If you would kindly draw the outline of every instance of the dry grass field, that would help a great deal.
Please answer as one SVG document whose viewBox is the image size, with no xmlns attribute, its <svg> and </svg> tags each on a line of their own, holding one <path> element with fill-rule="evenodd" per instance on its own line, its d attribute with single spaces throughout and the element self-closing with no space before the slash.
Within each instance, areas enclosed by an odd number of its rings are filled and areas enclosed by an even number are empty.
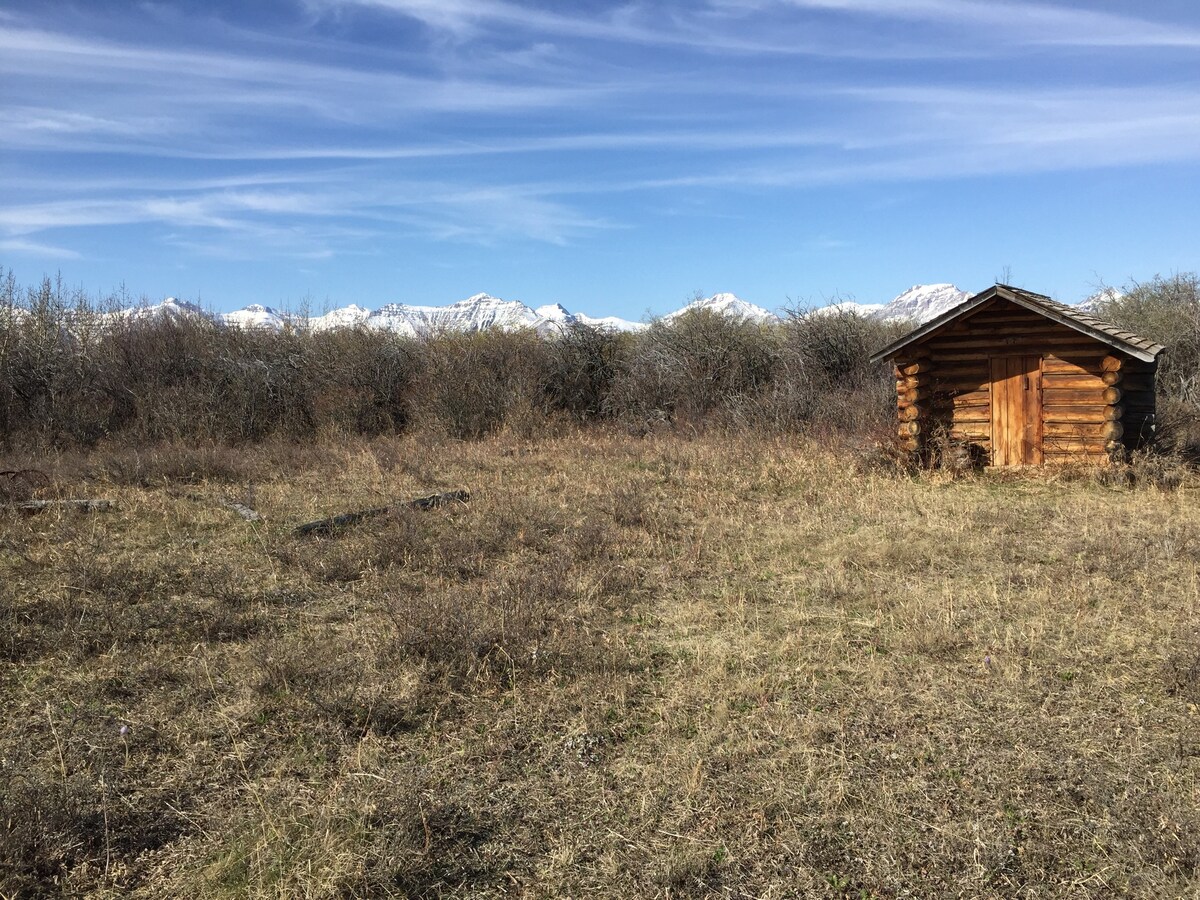
<svg viewBox="0 0 1200 900">
<path fill-rule="evenodd" d="M 50 484 L 0 479 L 9 494 L 115 499 L 109 512 L 0 513 L 0 674 L 6 722 L 0 734 L 0 894 L 145 897 L 550 896 L 909 897 L 1183 897 L 1200 893 L 1200 506 L 1200 479 L 1165 487 L 1086 475 L 894 475 L 800 439 L 612 437 L 594 432 L 528 442 L 508 433 L 470 444 L 422 436 L 228 449 L 99 450 L 86 456 L 0 459 L 0 468 L 42 468 Z M 310 519 L 462 487 L 471 502 L 429 511 L 407 509 L 327 537 L 295 538 L 292 527 Z M 252 504 L 265 521 L 246 522 L 222 502 Z"/>
</svg>

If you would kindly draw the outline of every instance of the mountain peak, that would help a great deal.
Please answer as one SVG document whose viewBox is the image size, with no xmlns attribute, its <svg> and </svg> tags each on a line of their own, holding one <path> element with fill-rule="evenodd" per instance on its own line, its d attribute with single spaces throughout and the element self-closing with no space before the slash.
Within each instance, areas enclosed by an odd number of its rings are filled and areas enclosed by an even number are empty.
<svg viewBox="0 0 1200 900">
<path fill-rule="evenodd" d="M 936 283 L 923 285 L 915 285 L 900 294 L 882 308 L 871 314 L 882 321 L 913 320 L 919 323 L 923 323 L 939 316 L 968 299 L 971 295 L 950 283 Z"/>
<path fill-rule="evenodd" d="M 742 320 L 761 323 L 778 321 L 778 317 L 770 311 L 741 299 L 732 293 L 725 292 L 715 294 L 710 297 L 697 299 L 689 303 L 681 309 L 663 316 L 663 322 L 672 322 L 689 313 L 704 310 Z"/>
</svg>

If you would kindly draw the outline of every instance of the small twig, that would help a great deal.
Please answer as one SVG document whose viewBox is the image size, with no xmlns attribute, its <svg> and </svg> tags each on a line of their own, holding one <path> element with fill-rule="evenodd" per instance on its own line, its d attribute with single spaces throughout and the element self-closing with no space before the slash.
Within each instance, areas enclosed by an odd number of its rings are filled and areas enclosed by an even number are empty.
<svg viewBox="0 0 1200 900">
<path fill-rule="evenodd" d="M 63 752 L 61 740 L 52 717 L 52 709 L 48 701 L 45 708 L 51 731 L 54 738 L 57 752 L 59 759 L 62 776 L 64 783 L 67 779 L 67 769 Z"/>
</svg>

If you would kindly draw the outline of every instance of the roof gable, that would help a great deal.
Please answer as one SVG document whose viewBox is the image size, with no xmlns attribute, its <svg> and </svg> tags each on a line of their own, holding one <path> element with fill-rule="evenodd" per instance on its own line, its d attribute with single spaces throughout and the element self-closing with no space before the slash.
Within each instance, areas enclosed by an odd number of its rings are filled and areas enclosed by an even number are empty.
<svg viewBox="0 0 1200 900">
<path fill-rule="evenodd" d="M 891 358 L 906 347 L 925 339 L 945 326 L 969 315 L 991 300 L 1004 299 L 1112 347 L 1117 350 L 1146 362 L 1152 362 L 1163 349 L 1162 345 L 1119 328 L 1076 308 L 1059 303 L 1045 296 L 1003 284 L 996 284 L 921 326 L 879 351 L 870 358 L 873 363 Z"/>
</svg>

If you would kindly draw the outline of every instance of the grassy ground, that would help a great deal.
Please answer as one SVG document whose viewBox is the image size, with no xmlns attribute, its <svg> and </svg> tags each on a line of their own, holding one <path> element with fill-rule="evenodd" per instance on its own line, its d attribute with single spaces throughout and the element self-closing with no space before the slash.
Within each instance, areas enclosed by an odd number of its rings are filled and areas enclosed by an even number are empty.
<svg viewBox="0 0 1200 900">
<path fill-rule="evenodd" d="M 119 508 L 101 513 L 0 514 L 0 685 L 7 721 L 0 740 L 0 893 L 136 896 L 369 896 L 1156 897 L 1195 895 L 1200 888 L 1200 622 L 1197 618 L 1200 480 L 1166 491 L 1081 477 L 900 477 L 857 468 L 844 457 L 797 441 L 607 437 L 590 435 L 527 443 L 511 436 L 468 445 L 415 438 L 367 444 L 107 452 L 40 463 L 55 479 L 40 495 L 114 497 Z M 463 486 L 473 493 L 467 506 L 394 515 L 326 539 L 295 539 L 290 526 L 324 515 Z M 249 524 L 220 502 L 250 502 L 267 520 Z"/>
</svg>

